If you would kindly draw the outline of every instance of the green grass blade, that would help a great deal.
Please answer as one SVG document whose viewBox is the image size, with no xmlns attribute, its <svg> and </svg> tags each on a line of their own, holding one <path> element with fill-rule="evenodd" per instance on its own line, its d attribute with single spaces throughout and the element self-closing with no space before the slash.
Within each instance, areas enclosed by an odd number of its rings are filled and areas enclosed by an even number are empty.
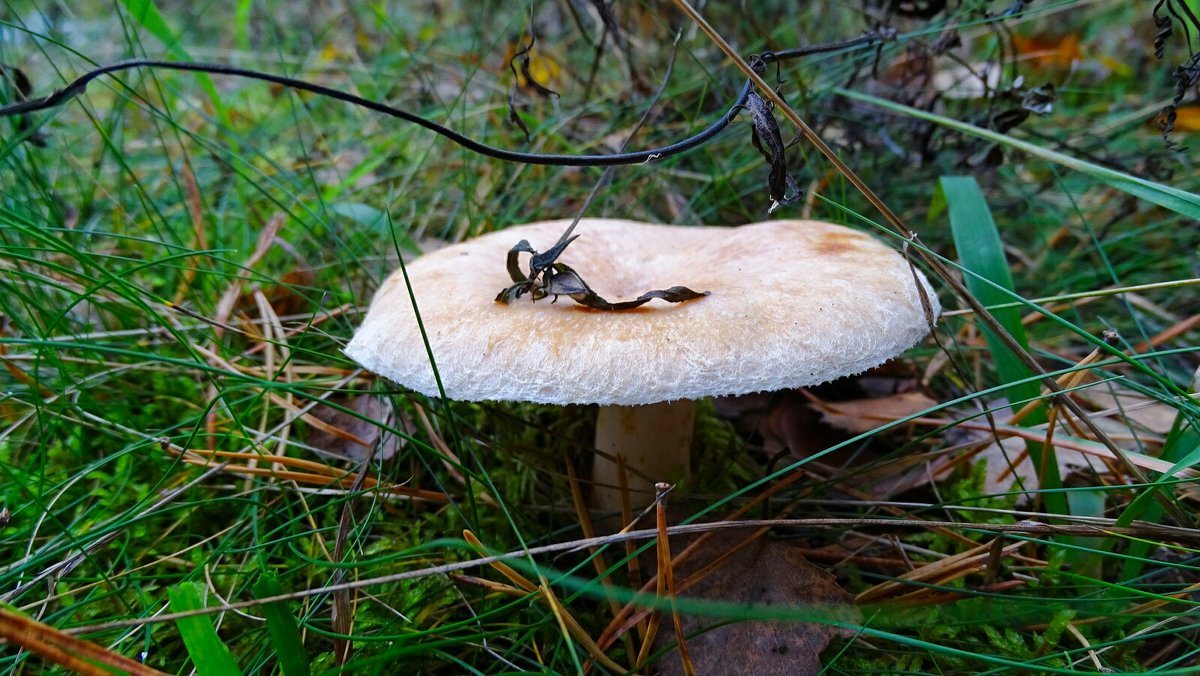
<svg viewBox="0 0 1200 676">
<path fill-rule="evenodd" d="M 281 671 L 286 676 L 306 676 L 311 673 L 309 661 L 305 652 L 297 622 L 286 603 L 279 601 L 262 605 L 261 611 L 266 616 L 271 639 Z M 272 571 L 264 570 L 252 589 L 256 597 L 261 598 L 277 596 L 283 593 L 277 575 Z"/>
<path fill-rule="evenodd" d="M 940 178 L 939 186 L 947 207 L 952 234 L 960 263 L 969 273 L 964 282 L 973 295 L 985 306 L 1001 305 L 1012 301 L 1015 296 L 1014 284 L 1000 237 L 986 201 L 974 177 L 950 176 Z M 1015 382 L 1028 379 L 1034 374 L 986 328 L 982 328 L 1002 382 Z M 993 315 L 1003 328 L 1027 351 L 1029 346 L 1021 320 L 1019 307 L 995 308 Z M 1029 382 L 1011 387 L 1008 394 L 1012 400 L 1025 400 L 1039 396 L 1039 387 Z"/>
<path fill-rule="evenodd" d="M 184 61 L 195 61 L 181 43 L 178 35 L 170 27 L 153 0 L 122 0 L 122 3 L 135 21 L 164 45 L 173 58 Z M 228 129 L 232 129 L 232 121 L 228 110 L 223 104 L 219 93 L 209 76 L 200 72 L 196 77 L 201 87 L 209 97 L 220 121 Z"/>
<path fill-rule="evenodd" d="M 133 18 L 144 28 L 162 42 L 171 54 L 178 58 L 187 58 L 187 53 L 179 43 L 179 39 L 169 27 L 165 19 L 152 0 L 122 0 L 122 2 Z"/>
<path fill-rule="evenodd" d="M 238 0 L 234 16 L 235 36 L 237 47 L 244 52 L 249 52 L 252 48 L 250 38 L 250 32 L 249 27 L 254 0 Z"/>
<path fill-rule="evenodd" d="M 189 655 L 198 673 L 202 676 L 223 676 L 242 673 L 227 647 L 218 636 L 209 615 L 197 615 L 178 619 L 176 623 Z M 169 604 L 172 612 L 185 612 L 203 609 L 205 606 L 201 598 L 199 583 L 181 583 L 168 589 Z"/>
<path fill-rule="evenodd" d="M 1034 144 L 967 123 L 862 93 L 835 87 L 833 92 L 843 97 L 867 103 L 892 111 L 930 122 L 1056 163 L 1067 168 L 1093 177 L 1131 195 L 1163 207 L 1190 218 L 1200 219 L 1200 196 L 1172 187 L 1156 183 L 1038 146 Z"/>
<path fill-rule="evenodd" d="M 966 271 L 965 282 L 970 292 L 985 306 L 1000 305 L 1011 301 L 1017 297 L 1000 236 L 981 190 L 973 177 L 941 177 L 939 185 L 940 193 L 947 207 L 953 238 L 960 262 Z M 1035 375 L 995 334 L 985 327 L 981 328 L 1001 383 L 1015 383 L 1004 391 L 1011 402 L 1029 401 L 1040 396 L 1040 387 L 1030 378 Z M 1054 451 L 1032 441 L 1028 446 L 1030 457 L 1037 467 L 1041 487 L 1053 491 L 1062 486 Z M 993 315 L 999 323 L 1025 350 L 1029 349 L 1019 309 L 1011 307 L 994 309 Z M 1050 492 L 1043 496 L 1050 512 L 1061 514 L 1068 513 L 1068 505 L 1062 493 Z M 1046 421 L 1044 410 L 1038 409 L 1025 418 L 1025 425 L 1036 425 Z"/>
</svg>

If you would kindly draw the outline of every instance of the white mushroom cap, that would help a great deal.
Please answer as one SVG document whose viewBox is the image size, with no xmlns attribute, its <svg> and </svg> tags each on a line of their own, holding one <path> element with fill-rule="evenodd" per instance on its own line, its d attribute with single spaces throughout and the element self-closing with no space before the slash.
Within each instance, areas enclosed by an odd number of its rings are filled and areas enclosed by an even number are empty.
<svg viewBox="0 0 1200 676">
<path fill-rule="evenodd" d="M 575 232 L 581 236 L 560 256 L 602 297 L 613 302 L 632 299 L 649 290 L 682 285 L 711 295 L 675 305 L 657 299 L 630 311 L 596 311 L 566 298 L 531 301 L 528 294 L 507 305 L 494 302 L 495 295 L 512 283 L 505 268 L 506 253 L 522 238 L 542 252 L 554 245 L 569 221 L 552 221 L 511 228 L 427 254 L 406 267 L 447 397 L 458 401 L 506 400 L 548 403 L 642 404 L 811 386 L 875 367 L 917 343 L 929 329 L 910 266 L 898 253 L 859 231 L 818 221 L 773 221 L 734 228 L 651 225 L 624 220 L 582 219 Z M 384 282 L 346 353 L 364 367 L 428 396 L 439 393 L 401 271 Z M 917 272 L 936 317 L 941 308 L 926 279 Z M 528 270 L 528 255 L 521 254 L 522 268 Z"/>
</svg>

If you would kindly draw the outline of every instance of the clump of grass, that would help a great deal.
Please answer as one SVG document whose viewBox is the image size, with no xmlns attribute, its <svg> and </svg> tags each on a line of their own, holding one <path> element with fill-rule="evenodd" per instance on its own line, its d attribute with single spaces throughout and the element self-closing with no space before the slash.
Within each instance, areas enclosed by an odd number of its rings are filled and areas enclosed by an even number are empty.
<svg viewBox="0 0 1200 676">
<path fill-rule="evenodd" d="M 303 669 L 278 653 L 290 614 L 313 670 L 405 667 L 432 672 L 605 669 L 591 645 L 651 570 L 620 543 L 573 552 L 585 533 L 574 499 L 587 484 L 568 469 L 590 440 L 590 410 L 432 402 L 364 373 L 339 353 L 376 285 L 402 255 L 522 222 L 572 215 L 590 193 L 599 171 L 494 163 L 426 133 L 332 102 L 252 83 L 146 71 L 107 80 L 25 131 L 0 119 L 0 356 L 5 370 L 0 412 L 0 600 L 37 620 L 168 672 L 188 668 L 187 623 L 156 621 L 179 589 L 201 590 L 191 606 L 219 608 L 210 625 L 243 672 Z M 903 439 L 886 430 L 841 442 L 883 450 L 831 477 L 810 462 L 767 457 L 760 434 L 703 413 L 701 486 L 717 518 L 748 504 L 768 514 L 815 514 L 849 521 L 804 535 L 805 544 L 864 605 L 863 621 L 825 653 L 828 672 L 974 673 L 1011 668 L 1042 672 L 1109 669 L 1183 672 L 1198 659 L 1191 622 L 1195 542 L 1145 525 L 1195 526 L 1196 402 L 1195 262 L 1199 244 L 1188 150 L 1168 151 L 1144 112 L 1174 95 L 1170 70 L 1128 46 L 1153 42 L 1144 8 L 1114 3 L 1034 5 L 998 24 L 990 2 L 965 2 L 926 18 L 833 5 L 761 2 L 745 17 L 732 6 L 707 6 L 705 15 L 743 54 L 848 38 L 884 19 L 900 37 L 875 47 L 785 65 L 781 93 L 920 236 L 919 245 L 949 261 L 964 260 L 943 217 L 928 217 L 939 176 L 973 174 L 994 222 L 1030 353 L 1103 420 L 1104 441 L 1080 426 L 1054 429 L 1054 445 L 1118 448 L 1143 472 L 1139 480 L 1117 455 L 1067 476 L 1060 491 L 988 493 L 982 465 L 969 459 L 894 500 L 855 497 L 856 482 L 912 453 L 946 460 L 995 436 L 1021 433 L 1032 448 L 1050 443 L 1034 419 L 1011 423 L 1002 392 L 1010 385 L 970 313 L 954 309 L 909 360 L 939 404 Z M 721 114 L 743 80 L 678 15 L 627 2 L 617 14 L 623 49 L 597 13 L 569 2 L 510 7 L 442 1 L 389 9 L 323 6 L 301 14 L 278 2 L 240 3 L 230 33 L 218 13 L 129 1 L 114 9 L 40 2 L 0 23 L 0 62 L 22 70 L 41 94 L 97 63 L 144 55 L 217 60 L 293 74 L 396 103 L 496 145 L 550 152 L 606 152 L 606 138 L 624 139 L 662 73 L 676 27 L 686 35 L 665 97 L 632 145 L 646 147 L 677 139 Z M 712 143 L 672 160 L 616 170 L 588 213 L 647 220 L 734 225 L 765 217 L 767 171 L 740 122 Z M 954 100 L 912 74 L 1002 62 L 1000 89 L 1055 83 L 1054 111 L 996 135 L 995 115 L 1020 106 L 1004 96 Z M 842 177 L 802 144 L 792 149 L 792 173 L 813 199 L 782 213 L 857 223 L 880 219 Z M 535 69 L 561 98 L 519 88 L 514 99 L 533 141 L 507 120 L 512 80 L 503 55 L 536 29 Z M 463 533 L 469 529 L 489 551 L 555 548 L 507 562 L 533 591 L 485 565 L 447 570 L 479 556 Z M 1078 40 L 1075 66 L 1014 52 L 1013 36 Z M 337 428 L 378 450 L 368 463 L 312 436 L 337 409 Z M 986 531 L 1028 519 L 1062 527 L 1098 524 L 1094 536 Z M 877 516 L 970 523 L 973 527 L 855 528 L 856 518 Z M 624 669 L 641 649 L 636 631 L 598 648 Z M 681 601 L 680 609 L 745 620 L 765 611 Z M 9 651 L 0 664 L 30 673 L 48 669 L 28 652 Z M 1022 383 L 1046 411 L 1059 408 L 1037 379 Z M 384 399 L 386 414 L 365 413 L 351 402 L 364 394 Z M 952 49 L 938 41 L 953 28 L 966 42 Z M 1138 413 L 1148 410 L 1170 421 L 1164 431 Z M 45 138 L 44 149 L 20 139 L 32 131 Z M 844 622 L 794 611 L 792 619 Z M 961 134 L 963 123 L 992 134 Z"/>
</svg>

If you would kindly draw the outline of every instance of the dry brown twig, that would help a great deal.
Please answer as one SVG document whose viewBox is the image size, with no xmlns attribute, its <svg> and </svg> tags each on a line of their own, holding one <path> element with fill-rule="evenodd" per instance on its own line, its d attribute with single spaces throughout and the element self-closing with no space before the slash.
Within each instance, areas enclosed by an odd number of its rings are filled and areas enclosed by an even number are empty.
<svg viewBox="0 0 1200 676">
<path fill-rule="evenodd" d="M 954 528 L 975 530 L 987 533 L 1007 533 L 1026 536 L 1045 537 L 1060 535 L 1077 535 L 1099 537 L 1155 538 L 1188 546 L 1200 546 L 1200 530 L 1141 522 L 1125 527 L 1114 526 L 1114 520 L 1091 518 L 1082 523 L 1054 524 L 1026 520 L 1011 524 L 972 523 L 967 522 L 870 519 L 813 518 L 809 519 L 779 519 L 705 523 L 670 526 L 667 531 L 672 535 L 701 533 L 729 529 L 784 527 L 820 529 L 827 528 L 884 528 L 897 529 Z M 645 529 L 536 547 L 388 575 L 238 602 L 178 613 L 163 613 L 152 617 L 121 620 L 71 628 L 66 632 L 74 635 L 165 622 L 172 622 L 185 617 L 210 614 L 327 594 L 336 590 L 376 586 L 474 568 L 510 559 L 523 559 L 544 554 L 586 550 L 590 547 L 619 543 L 629 540 L 646 540 L 659 537 L 658 529 Z"/>
</svg>

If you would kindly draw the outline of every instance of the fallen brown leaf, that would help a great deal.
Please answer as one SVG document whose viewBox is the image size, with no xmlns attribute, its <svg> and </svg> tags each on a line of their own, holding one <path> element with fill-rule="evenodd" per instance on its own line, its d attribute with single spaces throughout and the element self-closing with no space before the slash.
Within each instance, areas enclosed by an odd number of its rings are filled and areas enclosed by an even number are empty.
<svg viewBox="0 0 1200 676">
<path fill-rule="evenodd" d="M 861 434 L 896 420 L 911 416 L 936 406 L 938 402 L 919 392 L 914 391 L 880 397 L 833 402 L 815 402 L 811 404 L 820 411 L 821 421 L 833 427 L 855 434 Z"/>
<path fill-rule="evenodd" d="M 311 301 L 297 292 L 297 288 L 310 287 L 315 283 L 315 275 L 310 268 L 303 266 L 297 266 L 281 275 L 277 283 L 271 285 L 266 291 L 267 297 L 276 314 L 280 316 L 288 316 L 301 314 L 311 306 Z"/>
<path fill-rule="evenodd" d="M 1017 34 L 1012 36 L 1013 45 L 1025 64 L 1038 68 L 1046 68 L 1069 69 L 1084 56 L 1078 34 L 1071 33 L 1060 36 L 1046 35 L 1046 34 L 1027 36 Z"/>
<path fill-rule="evenodd" d="M 317 405 L 309 413 L 325 424 L 324 429 L 315 425 L 310 430 L 305 443 L 325 452 L 359 461 L 366 459 L 370 454 L 371 446 L 378 443 L 383 436 L 381 427 L 373 421 L 389 421 L 392 417 L 392 408 L 384 398 L 370 395 L 359 395 L 352 397 L 331 397 L 330 401 L 356 412 L 357 416 L 327 405 Z M 378 450 L 376 458 L 382 460 L 392 457 L 402 446 L 400 437 L 389 434 Z"/>
<path fill-rule="evenodd" d="M 1123 418 L 1140 426 L 1145 430 L 1161 436 L 1170 433 L 1178 414 L 1175 408 L 1167 404 L 1115 383 L 1109 383 L 1104 385 L 1082 389 L 1075 393 L 1075 397 L 1101 415 L 1110 415 L 1116 418 Z"/>
<path fill-rule="evenodd" d="M 770 457 L 786 448 L 794 458 L 806 458 L 847 440 L 852 436 L 868 432 L 895 420 L 911 416 L 934 407 L 938 402 L 918 390 L 919 382 L 897 366 L 886 365 L 856 377 L 804 390 L 778 392 L 771 395 L 749 395 L 715 399 L 718 412 L 744 431 L 761 434 L 763 448 Z M 928 459 L 918 454 L 908 454 L 882 464 L 876 448 L 846 447 L 822 457 L 820 463 L 809 467 L 821 467 L 834 480 L 852 470 L 854 484 L 873 499 L 885 499 L 927 483 L 937 474 L 939 461 L 927 468 Z"/>
<path fill-rule="evenodd" d="M 675 572 L 676 583 L 686 588 L 679 597 L 803 609 L 821 608 L 846 621 L 857 621 L 858 615 L 850 604 L 850 596 L 837 585 L 833 576 L 810 563 L 789 544 L 762 537 L 743 546 L 745 535 L 729 532 L 716 534 L 702 550 L 678 566 Z M 728 623 L 726 619 L 708 616 L 699 617 L 682 614 L 682 628 L 688 636 L 688 652 L 698 674 L 741 674 L 802 676 L 821 672 L 820 654 L 833 636 L 849 637 L 853 633 L 829 625 L 803 622 L 747 621 Z M 658 662 L 659 673 L 668 676 L 684 673 L 678 651 L 672 650 Z M 688 587 L 691 578 L 731 551 L 735 552 L 701 579 Z M 674 636 L 668 631 L 659 636 L 659 648 L 675 644 Z"/>
</svg>

